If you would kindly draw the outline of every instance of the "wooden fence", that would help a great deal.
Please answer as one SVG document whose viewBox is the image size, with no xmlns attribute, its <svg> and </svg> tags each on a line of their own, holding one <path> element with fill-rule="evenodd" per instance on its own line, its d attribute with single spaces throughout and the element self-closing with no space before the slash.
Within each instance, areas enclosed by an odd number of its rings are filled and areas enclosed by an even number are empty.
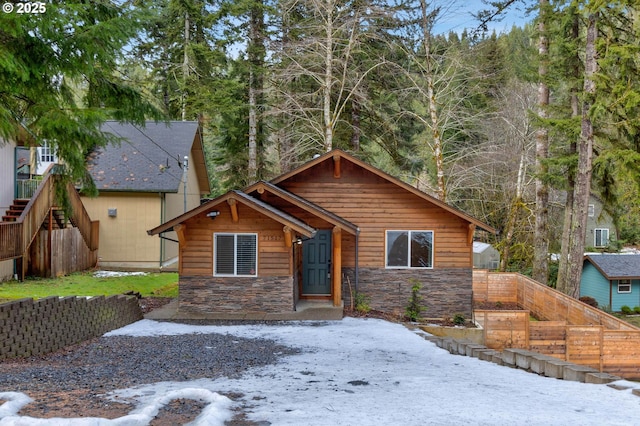
<svg viewBox="0 0 640 426">
<path fill-rule="evenodd" d="M 507 347 L 526 349 L 556 357 L 577 364 L 589 366 L 605 372 L 627 378 L 636 379 L 640 378 L 640 330 L 632 325 L 596 308 L 590 306 L 519 274 L 511 273 L 490 273 L 484 270 L 474 271 L 474 302 L 507 303 L 517 303 L 523 311 L 474 311 L 475 318 L 485 329 L 485 345 L 494 349 L 502 350 Z M 532 315 L 542 321 L 530 321 L 528 315 Z"/>
<path fill-rule="evenodd" d="M 97 263 L 97 251 L 87 249 L 86 244 L 78 228 L 65 228 L 51 230 L 51 239 L 49 242 L 49 231 L 40 231 L 30 248 L 29 264 L 28 269 L 33 275 L 51 277 L 56 277 L 93 268 Z"/>
</svg>

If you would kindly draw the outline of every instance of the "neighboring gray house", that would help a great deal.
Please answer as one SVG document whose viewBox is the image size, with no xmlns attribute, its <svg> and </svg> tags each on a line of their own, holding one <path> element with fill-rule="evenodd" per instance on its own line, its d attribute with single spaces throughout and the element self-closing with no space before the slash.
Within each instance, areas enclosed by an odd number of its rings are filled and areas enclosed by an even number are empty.
<svg viewBox="0 0 640 426">
<path fill-rule="evenodd" d="M 625 305 L 633 308 L 640 305 L 640 255 L 636 254 L 589 254 L 584 257 L 580 288 L 580 297 L 587 296 L 595 298 L 601 308 L 607 306 L 614 311 L 620 311 L 621 306 Z"/>
<path fill-rule="evenodd" d="M 596 196 L 591 194 L 588 209 L 588 219 L 585 234 L 585 247 L 603 248 L 608 246 L 609 242 L 617 239 L 617 232 L 612 218 L 603 208 L 603 202 Z"/>
<path fill-rule="evenodd" d="M 481 269 L 489 269 L 494 270 L 499 268 L 500 258 L 500 253 L 492 245 L 485 243 L 474 241 L 473 244 L 473 267 Z"/>
</svg>

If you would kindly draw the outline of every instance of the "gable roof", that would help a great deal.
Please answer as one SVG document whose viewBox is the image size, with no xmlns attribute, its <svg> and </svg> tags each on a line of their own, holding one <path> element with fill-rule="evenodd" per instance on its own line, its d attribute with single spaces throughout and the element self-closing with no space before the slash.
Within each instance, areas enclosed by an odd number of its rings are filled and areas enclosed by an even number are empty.
<svg viewBox="0 0 640 426">
<path fill-rule="evenodd" d="M 594 255 L 590 254 L 585 256 L 584 260 L 590 262 L 606 278 L 610 280 L 619 279 L 640 279 L 640 255 L 628 254 L 598 254 Z"/>
<path fill-rule="evenodd" d="M 136 192 L 157 192 L 174 193 L 179 191 L 183 174 L 181 166 L 184 157 L 192 154 L 192 164 L 188 167 L 195 167 L 201 193 L 210 193 L 210 186 L 202 146 L 201 129 L 198 122 L 193 121 L 157 122 L 147 122 L 145 127 L 114 121 L 107 121 L 102 125 L 101 130 L 112 134 L 121 140 L 119 144 L 111 144 L 105 147 L 98 147 L 88 156 L 87 167 L 99 191 Z"/>
<path fill-rule="evenodd" d="M 288 226 L 298 233 L 306 237 L 312 238 L 317 230 L 296 218 L 269 205 L 249 195 L 237 190 L 232 190 L 221 196 L 207 202 L 157 227 L 147 231 L 148 235 L 154 235 L 173 230 L 173 227 L 185 221 L 202 213 L 208 213 L 214 211 L 222 203 L 232 199 L 244 204 L 253 209 L 278 222 Z"/>
<path fill-rule="evenodd" d="M 291 171 L 274 178 L 271 182 L 276 185 L 302 172 L 310 169 L 324 162 L 334 159 L 343 159 L 350 162 L 399 187 L 439 207 L 484 230 L 492 233 L 497 234 L 498 230 L 478 220 L 456 208 L 423 192 L 416 188 L 357 158 L 339 149 L 335 149 L 310 161 Z"/>
<path fill-rule="evenodd" d="M 339 226 L 346 231 L 353 235 L 357 234 L 358 230 L 358 226 L 347 220 L 305 199 L 268 182 L 260 181 L 243 190 L 247 193 L 261 190 L 265 190 L 290 203 L 336 226 Z"/>
</svg>

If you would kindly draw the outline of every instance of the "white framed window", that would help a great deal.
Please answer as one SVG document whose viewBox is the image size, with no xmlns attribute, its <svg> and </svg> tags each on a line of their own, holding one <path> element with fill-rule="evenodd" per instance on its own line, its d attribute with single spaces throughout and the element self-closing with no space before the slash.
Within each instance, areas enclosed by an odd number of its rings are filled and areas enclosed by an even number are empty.
<svg viewBox="0 0 640 426">
<path fill-rule="evenodd" d="M 386 241 L 385 268 L 433 268 L 433 247 L 434 235 L 433 231 L 386 230 Z"/>
<path fill-rule="evenodd" d="M 608 245 L 609 241 L 609 229 L 607 228 L 599 228 L 594 230 L 594 247 L 604 247 Z"/>
<path fill-rule="evenodd" d="M 39 154 L 39 161 L 42 163 L 53 163 L 57 162 L 57 157 L 53 149 L 46 140 L 44 141 L 38 150 Z"/>
<path fill-rule="evenodd" d="M 258 255 L 257 238 L 257 234 L 249 233 L 214 233 L 214 276 L 257 276 L 257 261 Z"/>
<path fill-rule="evenodd" d="M 588 207 L 588 217 L 594 217 L 595 215 L 595 205 L 593 204 L 589 204 Z"/>
<path fill-rule="evenodd" d="M 631 280 L 627 279 L 622 279 L 624 280 L 618 280 L 618 293 L 631 293 Z"/>
</svg>

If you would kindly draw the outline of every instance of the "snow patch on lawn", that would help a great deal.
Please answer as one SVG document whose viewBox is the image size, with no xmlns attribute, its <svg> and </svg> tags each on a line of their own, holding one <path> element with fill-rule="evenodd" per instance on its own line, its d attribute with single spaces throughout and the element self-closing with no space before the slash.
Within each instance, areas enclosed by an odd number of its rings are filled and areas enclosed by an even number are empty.
<svg viewBox="0 0 640 426">
<path fill-rule="evenodd" d="M 113 271 L 102 270 L 94 272 L 94 277 L 99 278 L 111 278 L 115 277 L 134 276 L 144 276 L 149 274 L 146 272 L 135 272 L 117 271 Z"/>
</svg>

